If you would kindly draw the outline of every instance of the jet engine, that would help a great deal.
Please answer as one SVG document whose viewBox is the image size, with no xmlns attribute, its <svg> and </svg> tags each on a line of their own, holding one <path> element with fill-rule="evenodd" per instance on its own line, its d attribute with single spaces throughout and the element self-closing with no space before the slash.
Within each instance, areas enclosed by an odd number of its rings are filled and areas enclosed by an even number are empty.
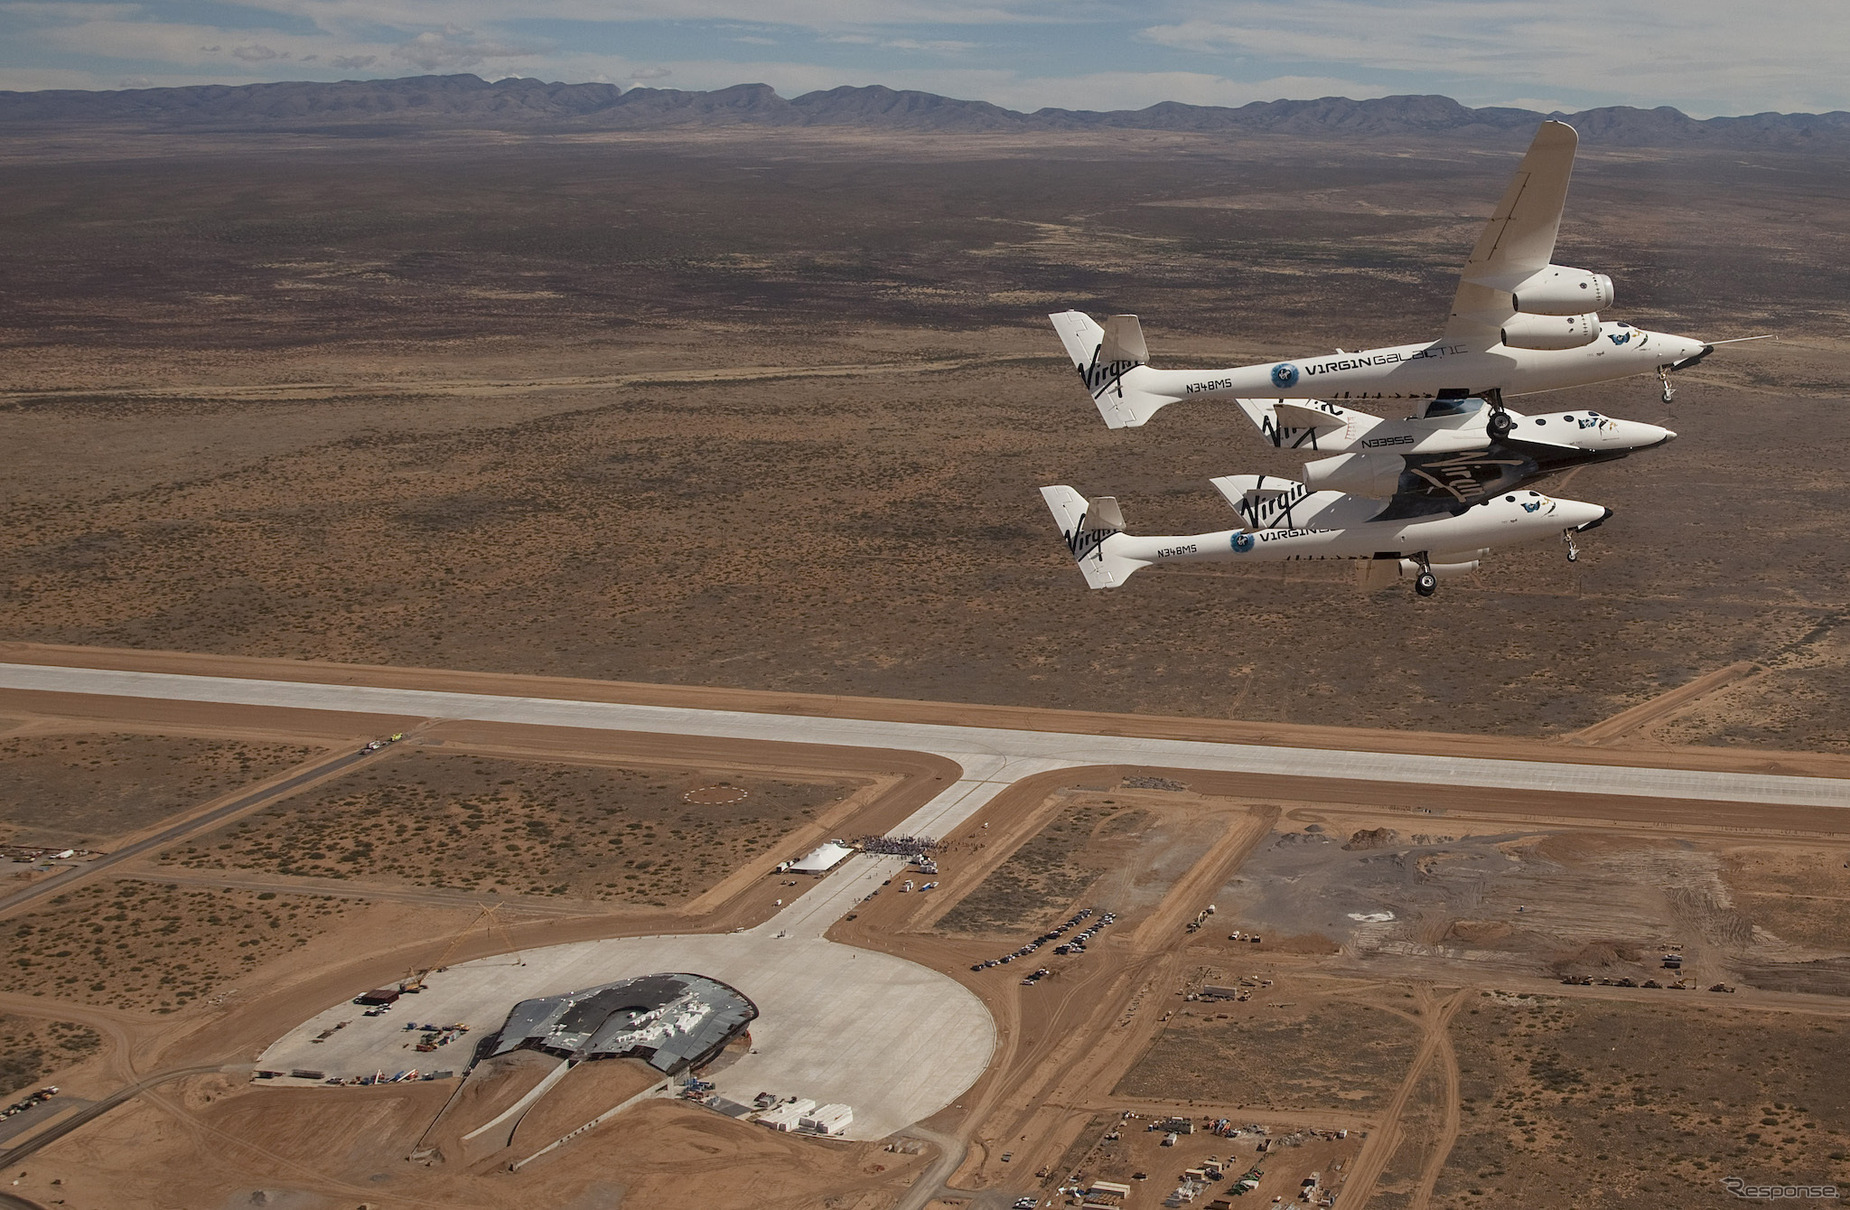
<svg viewBox="0 0 1850 1210">
<path fill-rule="evenodd" d="M 1308 462 L 1303 466 L 1303 482 L 1313 490 L 1331 490 L 1371 497 L 1386 497 L 1395 494 L 1406 460 L 1400 455 L 1384 453 L 1350 453 Z"/>
<path fill-rule="evenodd" d="M 1535 315 L 1568 317 L 1601 310 L 1611 305 L 1614 297 L 1613 281 L 1609 276 L 1575 268 L 1550 265 L 1512 286 L 1513 310 Z"/>
<path fill-rule="evenodd" d="M 1555 316 L 1518 313 L 1503 321 L 1501 332 L 1502 343 L 1508 347 L 1542 351 L 1568 350 L 1582 347 L 1594 341 L 1600 333 L 1598 314 L 1589 313 L 1566 316 Z"/>
</svg>

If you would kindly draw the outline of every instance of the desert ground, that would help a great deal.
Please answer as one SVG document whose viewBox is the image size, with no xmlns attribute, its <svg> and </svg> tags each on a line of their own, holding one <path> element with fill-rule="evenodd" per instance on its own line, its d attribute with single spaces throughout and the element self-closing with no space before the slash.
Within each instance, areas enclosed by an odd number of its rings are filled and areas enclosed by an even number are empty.
<svg viewBox="0 0 1850 1210">
<path fill-rule="evenodd" d="M 1537 398 L 1673 426 L 1672 446 L 1577 474 L 1559 490 L 1618 512 L 1572 567 L 1552 544 L 1511 550 L 1431 603 L 1348 592 L 1342 567 L 1152 571 L 1121 592 L 1085 593 L 1034 490 L 1055 481 L 1119 496 L 1134 527 L 1191 533 L 1225 524 L 1210 475 L 1296 468 L 1223 408 L 1177 406 L 1135 433 L 1104 430 L 1043 315 L 1066 307 L 1140 313 L 1158 364 L 1214 365 L 1410 339 L 1439 328 L 1459 266 L 1521 146 L 1325 144 L 1132 133 L 1041 138 L 724 134 L 394 139 L 289 136 L 282 147 L 192 135 L 4 141 L 0 429 L 15 454 L 0 561 L 12 639 L 955 701 L 1524 735 L 1564 735 L 1736 662 L 1752 673 L 1668 725 L 1676 742 L 1844 750 L 1838 485 L 1846 252 L 1841 166 L 1796 155 L 1582 150 L 1559 255 L 1617 275 L 1616 317 L 1717 339 L 1775 331 L 1781 340 L 1726 348 L 1684 376 L 1669 408 L 1648 377 Z"/>
<path fill-rule="evenodd" d="M 1795 155 L 1583 149 L 1558 257 L 1618 279 L 1617 318 L 1716 339 L 1774 331 L 1683 374 L 1669 406 L 1645 378 L 1541 398 L 1674 427 L 1678 441 L 1551 489 L 1617 510 L 1571 567 L 1552 546 L 1504 552 L 1433 599 L 1354 592 L 1338 568 L 1149 573 L 1119 592 L 1086 593 L 1033 489 L 1056 481 L 1121 498 L 1134 528 L 1191 532 L 1225 525 L 1209 476 L 1295 467 L 1222 410 L 1178 404 L 1138 432 L 1106 432 L 1042 316 L 1065 307 L 1140 314 L 1158 364 L 1209 366 L 1410 339 L 1439 329 L 1456 271 L 1522 147 L 1135 133 L 1037 137 L 706 132 L 672 136 L 0 136 L 0 432 L 14 456 L 0 484 L 0 659 L 226 671 L 240 660 L 307 661 L 329 679 L 534 688 L 533 678 L 587 678 L 585 693 L 728 706 L 1052 727 L 1048 717 L 1245 739 L 1846 775 L 1843 490 L 1847 183 L 1840 164 Z M 0 893 L 48 891 L 0 912 L 0 1099 L 55 1081 L 64 1098 L 0 1142 L 0 1155 L 83 1120 L 15 1165 L 10 1192 L 41 1205 L 520 1206 L 999 1206 L 1097 1180 L 1131 1183 L 1129 1210 L 1158 1206 L 1205 1159 L 1259 1175 L 1258 1204 L 1334 1190 L 1345 1208 L 1733 1204 L 1724 1181 L 1850 1185 L 1850 1092 L 1839 1061 L 1850 1020 L 1850 823 L 1828 810 L 1461 791 L 1106 767 L 1021 781 L 946 838 L 936 890 L 871 898 L 829 936 L 944 971 L 982 998 L 999 1036 L 989 1071 L 954 1105 L 885 1144 L 795 1139 L 674 1101 L 645 1102 L 516 1174 L 489 1156 L 412 1161 L 456 1081 L 299 1090 L 252 1083 L 254 1056 L 315 1011 L 415 969 L 562 940 L 728 930 L 764 923 L 794 891 L 774 866 L 825 839 L 891 830 L 957 769 L 927 755 L 9 692 L 0 695 L 0 844 L 119 850 L 174 834 L 126 861 L 5 866 Z M 1117 915 L 1083 953 L 973 970 L 1088 907 Z M 401 729 L 406 740 L 349 764 L 361 744 Z M 1173 1148 L 1151 1122 L 1190 1120 Z"/>
</svg>

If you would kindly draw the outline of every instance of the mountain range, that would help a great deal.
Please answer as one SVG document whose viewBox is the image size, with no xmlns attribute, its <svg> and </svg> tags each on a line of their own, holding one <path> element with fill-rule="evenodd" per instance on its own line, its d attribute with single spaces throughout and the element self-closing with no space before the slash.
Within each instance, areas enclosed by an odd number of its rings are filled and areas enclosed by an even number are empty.
<svg viewBox="0 0 1850 1210">
<path fill-rule="evenodd" d="M 530 132 L 740 127 L 841 127 L 941 133 L 1067 131 L 1106 129 L 1276 133 L 1309 136 L 1439 134 L 1471 128 L 1529 132 L 1542 117 L 1557 116 L 1572 123 L 1588 143 L 1624 146 L 1785 146 L 1795 150 L 1850 141 L 1850 113 L 1775 114 L 1694 119 L 1673 108 L 1608 107 L 1552 116 L 1518 108 L 1470 108 L 1443 96 L 1408 95 L 1358 101 L 1341 98 L 1271 101 L 1229 108 L 1164 102 L 1139 110 L 1092 111 L 1046 108 L 1027 114 L 991 104 L 881 86 L 841 87 L 785 99 L 765 84 L 743 84 L 711 91 L 552 83 L 516 77 L 489 83 L 470 73 L 383 80 L 216 85 L 110 91 L 0 91 L 0 128 L 15 132 L 83 126 L 206 131 L 334 131 L 392 133 L 445 129 L 482 129 Z"/>
</svg>

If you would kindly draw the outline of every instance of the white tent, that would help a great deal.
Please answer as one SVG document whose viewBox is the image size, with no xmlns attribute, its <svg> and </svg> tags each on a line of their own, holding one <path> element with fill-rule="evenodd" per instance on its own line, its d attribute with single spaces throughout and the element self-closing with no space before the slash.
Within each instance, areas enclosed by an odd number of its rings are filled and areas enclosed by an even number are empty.
<svg viewBox="0 0 1850 1210">
<path fill-rule="evenodd" d="M 833 842 L 829 842 L 819 846 L 800 860 L 788 867 L 791 872 L 810 874 L 821 874 L 833 868 L 852 853 L 852 849 Z"/>
</svg>

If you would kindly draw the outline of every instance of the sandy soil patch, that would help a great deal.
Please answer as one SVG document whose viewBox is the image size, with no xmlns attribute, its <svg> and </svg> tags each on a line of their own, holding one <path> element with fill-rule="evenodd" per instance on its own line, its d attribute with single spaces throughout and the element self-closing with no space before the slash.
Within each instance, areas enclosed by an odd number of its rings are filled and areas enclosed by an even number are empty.
<svg viewBox="0 0 1850 1210">
<path fill-rule="evenodd" d="M 142 734 L 91 734 L 20 735 L 0 737 L 0 828 L 7 828 L 6 840 L 24 844 L 61 844 L 73 847 L 103 847 L 114 839 L 152 825 L 186 807 L 195 806 L 306 760 L 315 750 L 305 746 Z"/>
<path fill-rule="evenodd" d="M 1316 989 L 1283 979 L 1270 987 L 1257 989 L 1251 1001 L 1223 1006 L 1200 1003 L 1179 1005 L 1142 1059 L 1112 1092 L 1125 1098 L 1279 1109 L 1379 1109 L 1412 1059 L 1419 1028 L 1395 1011 L 1327 997 Z"/>
<path fill-rule="evenodd" d="M 1081 906 L 1117 913 L 1121 920 L 1110 927 L 1119 931 L 1147 916 L 1206 850 L 1247 817 L 1246 803 L 1190 793 L 1178 785 L 1174 791 L 1064 787 L 1028 809 L 1048 820 L 937 920 L 938 931 L 953 935 L 1018 934 L 1062 922 Z M 976 843 L 987 834 L 975 829 L 966 834 Z"/>
<path fill-rule="evenodd" d="M 709 786 L 711 772 L 543 763 L 409 750 L 366 770 L 316 788 L 163 854 L 164 860 L 187 867 L 265 869 L 288 875 L 386 880 L 399 884 L 632 901 L 658 905 L 693 898 L 849 793 L 842 785 L 736 776 L 746 795 L 712 803 L 684 802 L 689 787 Z"/>
<path fill-rule="evenodd" d="M 246 891 L 193 889 L 124 880 L 83 885 L 54 898 L 46 908 L 0 921 L 0 949 L 6 954 L 9 989 L 92 1004 L 171 1012 L 334 929 L 358 906 L 353 901 Z"/>
<path fill-rule="evenodd" d="M 0 1012 L 0 1102 L 7 1102 L 13 1092 L 34 1090 L 50 1074 L 78 1062 L 96 1052 L 102 1046 L 102 1038 L 93 1028 L 73 1022 L 28 1018 Z"/>
<path fill-rule="evenodd" d="M 1462 1131 L 1437 1187 L 1437 1204 L 1450 1207 L 1590 1203 L 1622 1206 L 1739 1204 L 1720 1181 L 1731 1174 L 1758 1184 L 1850 1184 L 1850 1083 L 1840 1060 L 1847 1032 L 1844 1021 L 1770 1016 L 1713 1005 L 1646 1005 L 1485 996 L 1474 998 L 1451 1022 L 1462 1078 Z"/>
</svg>

